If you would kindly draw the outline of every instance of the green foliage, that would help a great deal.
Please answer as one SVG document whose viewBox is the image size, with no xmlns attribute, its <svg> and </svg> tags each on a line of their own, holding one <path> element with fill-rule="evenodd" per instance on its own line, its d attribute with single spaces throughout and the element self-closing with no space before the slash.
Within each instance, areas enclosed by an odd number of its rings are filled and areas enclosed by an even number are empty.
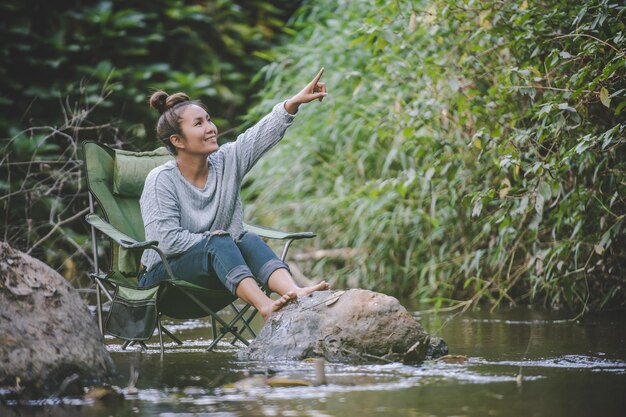
<svg viewBox="0 0 626 417">
<path fill-rule="evenodd" d="M 463 298 L 465 307 L 475 302 L 531 302 L 585 310 L 625 304 L 626 265 L 624 220 L 626 201 L 625 155 L 626 111 L 626 6 L 615 0 L 583 2 L 548 0 L 538 2 L 464 1 L 325 1 L 307 2 L 292 20 L 293 40 L 276 51 L 277 59 L 260 74 L 267 82 L 263 98 L 287 96 L 325 65 L 329 95 L 325 103 L 306 106 L 281 145 L 262 161 L 245 191 L 256 202 L 247 209 L 257 220 L 318 231 L 321 248 L 357 248 L 359 256 L 321 261 L 310 272 L 337 279 L 339 285 L 361 286 L 441 303 Z M 249 115 L 253 120 L 270 107 L 269 99 Z"/>
<path fill-rule="evenodd" d="M 251 88 L 249 79 L 265 62 L 267 48 L 277 41 L 284 22 L 298 4 L 287 0 L 198 1 L 172 0 L 143 1 L 65 0 L 51 2 L 7 0 L 0 5 L 2 23 L 0 30 L 4 44 L 0 66 L 0 137 L 12 136 L 25 127 L 60 124 L 62 117 L 59 100 L 74 102 L 83 96 L 88 104 L 94 104 L 104 92 L 107 99 L 92 116 L 94 123 L 110 123 L 116 121 L 122 130 L 116 139 L 141 141 L 133 146 L 148 147 L 146 139 L 151 141 L 155 117 L 146 104 L 151 89 L 161 88 L 171 92 L 186 91 L 191 97 L 205 101 L 223 131 L 236 126 L 236 118 L 248 107 Z"/>
<path fill-rule="evenodd" d="M 205 103 L 223 133 L 239 125 L 236 115 L 244 114 L 251 102 L 251 91 L 259 88 L 251 83 L 251 78 L 271 56 L 267 49 L 280 40 L 283 23 L 299 4 L 290 0 L 226 0 L 214 1 L 158 0 L 154 1 L 60 0 L 56 1 L 8 0 L 0 3 L 0 35 L 3 41 L 0 64 L 0 239 L 8 240 L 14 247 L 27 250 L 71 278 L 90 273 L 88 231 L 83 219 L 88 203 L 78 151 L 80 142 L 89 139 L 137 149 L 155 148 L 153 129 L 157 114 L 148 108 L 147 100 L 152 89 L 160 88 L 170 92 L 183 91 Z"/>
</svg>

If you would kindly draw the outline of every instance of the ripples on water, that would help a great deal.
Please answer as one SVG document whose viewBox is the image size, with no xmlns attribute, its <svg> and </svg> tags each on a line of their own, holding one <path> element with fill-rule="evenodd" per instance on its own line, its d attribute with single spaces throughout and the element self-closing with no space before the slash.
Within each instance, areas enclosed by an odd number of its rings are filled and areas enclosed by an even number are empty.
<svg viewBox="0 0 626 417">
<path fill-rule="evenodd" d="M 271 373 L 283 377 L 313 381 L 315 377 L 313 364 L 306 362 L 277 362 L 269 364 L 236 360 L 236 347 L 221 342 L 216 353 L 205 352 L 211 334 L 208 321 L 197 320 L 170 322 L 166 326 L 186 343 L 181 348 L 170 345 L 162 361 L 156 342 L 148 344 L 149 351 L 143 352 L 133 348 L 123 351 L 119 342 L 110 336 L 105 339 L 120 373 L 113 382 L 117 387 L 125 387 L 131 365 L 140 370 L 138 392 L 131 394 L 124 388 L 126 399 L 121 405 L 107 406 L 73 398 L 53 399 L 31 403 L 29 407 L 19 407 L 20 415 L 66 415 L 177 416 L 349 416 L 357 412 L 359 416 L 390 415 L 414 416 L 465 415 L 563 415 L 572 416 L 595 415 L 621 415 L 626 406 L 623 395 L 626 391 L 626 321 L 623 316 L 598 317 L 586 322 L 574 322 L 547 312 L 522 309 L 494 313 L 472 312 L 459 316 L 416 314 L 429 332 L 436 332 L 448 342 L 451 354 L 468 356 L 464 363 L 429 361 L 419 366 L 409 366 L 397 363 L 364 365 L 326 364 L 327 385 L 315 387 L 272 388 L 268 387 L 226 388 L 225 384 L 244 379 L 246 373 Z M 17 409 L 0 407 L 9 415 Z"/>
</svg>

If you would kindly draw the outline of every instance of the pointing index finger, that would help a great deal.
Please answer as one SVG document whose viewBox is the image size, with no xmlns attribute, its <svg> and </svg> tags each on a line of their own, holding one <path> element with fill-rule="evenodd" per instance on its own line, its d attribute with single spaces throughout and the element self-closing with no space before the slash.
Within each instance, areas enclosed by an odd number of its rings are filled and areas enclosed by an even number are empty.
<svg viewBox="0 0 626 417">
<path fill-rule="evenodd" d="M 324 69 L 323 66 L 315 77 L 311 82 L 310 84 L 314 86 L 317 84 L 324 72 Z"/>
</svg>

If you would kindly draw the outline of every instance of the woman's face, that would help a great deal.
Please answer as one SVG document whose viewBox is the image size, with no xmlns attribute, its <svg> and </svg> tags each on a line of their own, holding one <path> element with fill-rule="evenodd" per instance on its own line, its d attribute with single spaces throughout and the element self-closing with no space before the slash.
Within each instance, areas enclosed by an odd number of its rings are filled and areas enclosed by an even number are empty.
<svg viewBox="0 0 626 417">
<path fill-rule="evenodd" d="M 208 155 L 216 151 L 219 147 L 217 140 L 218 129 L 212 122 L 207 112 L 201 107 L 194 104 L 183 107 L 179 116 L 181 120 L 180 125 L 182 133 L 182 137 L 171 141 L 177 148 L 179 152 L 186 152 L 192 154 L 197 154 Z"/>
</svg>

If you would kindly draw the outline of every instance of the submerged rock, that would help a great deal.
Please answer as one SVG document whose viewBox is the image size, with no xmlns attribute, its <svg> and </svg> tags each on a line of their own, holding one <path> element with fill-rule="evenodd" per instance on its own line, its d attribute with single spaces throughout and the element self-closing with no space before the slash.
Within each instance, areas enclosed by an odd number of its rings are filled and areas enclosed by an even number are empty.
<svg viewBox="0 0 626 417">
<path fill-rule="evenodd" d="M 402 305 L 393 297 L 370 291 L 358 289 L 353 289 L 346 291 L 321 291 L 299 298 L 297 302 L 291 303 L 270 317 L 256 338 L 250 345 L 239 352 L 240 359 L 261 360 L 302 360 L 307 358 L 322 357 L 331 362 L 351 362 L 402 361 L 410 363 L 418 363 L 447 353 L 447 347 L 442 339 L 429 336 L 422 327 Z"/>
<path fill-rule="evenodd" d="M 97 381 L 111 374 L 114 370 L 114 365 L 96 325 L 86 306 L 77 293 L 62 276 L 42 262 L 9 246 L 6 242 L 0 242 L 0 386 L 20 397 L 32 397 L 67 394 L 82 394 L 82 384 Z"/>
</svg>

